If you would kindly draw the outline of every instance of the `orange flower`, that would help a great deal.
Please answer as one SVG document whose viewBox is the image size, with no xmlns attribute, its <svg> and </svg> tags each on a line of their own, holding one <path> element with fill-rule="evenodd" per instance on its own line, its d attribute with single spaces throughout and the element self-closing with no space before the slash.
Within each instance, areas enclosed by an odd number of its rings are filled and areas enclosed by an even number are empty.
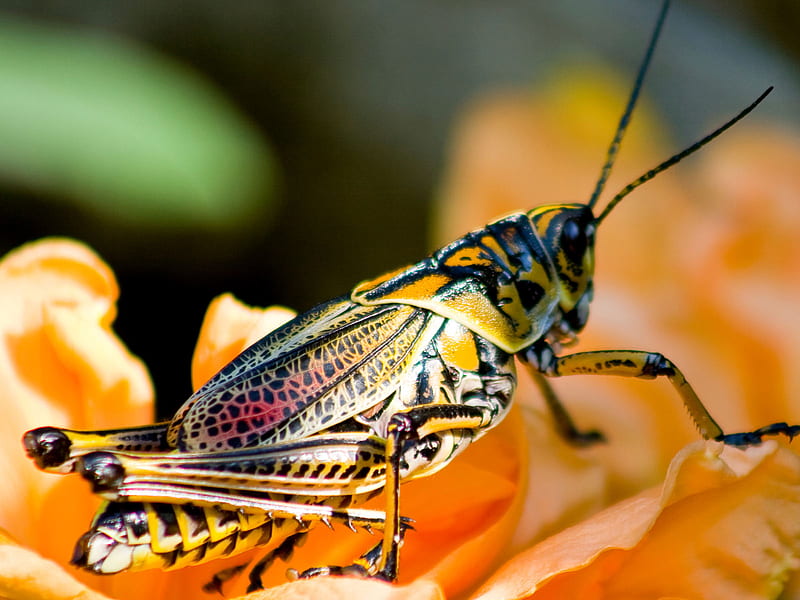
<svg viewBox="0 0 800 600">
<path fill-rule="evenodd" d="M 535 476 L 539 456 L 530 456 L 528 508 L 545 501 L 553 517 L 543 519 L 535 508 L 522 514 L 517 547 L 528 547 L 481 588 L 479 598 L 774 597 L 797 567 L 800 459 L 773 442 L 742 452 L 712 444 L 681 447 L 697 437 L 673 389 L 665 383 L 627 381 L 616 378 L 586 377 L 554 382 L 580 426 L 601 428 L 610 440 L 606 446 L 572 453 L 586 462 L 588 476 L 575 481 L 565 470 L 547 468 L 544 477 Z M 796 273 L 800 249 L 794 226 L 800 221 L 800 139 L 756 123 L 755 116 L 682 165 L 662 175 L 625 200 L 598 230 L 596 298 L 579 350 L 634 348 L 660 351 L 677 362 L 726 432 L 745 431 L 776 421 L 799 422 L 798 378 L 791 374 L 800 350 L 795 306 L 800 284 Z M 540 95 L 507 93 L 482 101 L 470 112 L 455 136 L 455 152 L 441 196 L 438 226 L 443 240 L 506 212 L 543 203 L 586 201 L 624 98 L 597 77 L 564 75 Z M 612 193 L 671 154 L 646 107 L 640 107 L 607 190 Z M 522 377 L 516 400 L 540 421 L 541 404 L 531 384 Z M 591 499 L 576 511 L 566 510 L 556 492 Z M 663 485 L 612 504 L 662 480 L 669 464 L 669 473 Z M 607 506 L 605 512 L 589 517 L 593 510 Z"/>
<path fill-rule="evenodd" d="M 124 348 L 111 330 L 118 290 L 111 270 L 85 246 L 69 240 L 52 239 L 29 244 L 5 256 L 0 265 L 0 371 L 4 389 L 0 398 L 4 417 L 0 429 L 3 479 L 0 526 L 11 535 L 0 540 L 0 598 L 46 598 L 75 597 L 82 588 L 71 576 L 12 542 L 14 538 L 47 558 L 65 565 L 77 539 L 87 529 L 98 501 L 79 478 L 40 474 L 25 456 L 20 442 L 23 431 L 46 424 L 82 429 L 110 428 L 152 422 L 153 404 L 152 386 L 144 366 Z M 104 578 L 69 570 L 76 578 L 109 595 L 122 599 L 128 598 L 181 596 L 184 589 L 197 589 L 224 565 L 220 564 L 170 574 L 151 572 Z M 53 575 L 47 581 L 39 576 L 45 572 Z"/>
<path fill-rule="evenodd" d="M 6 256 L 0 264 L 0 378 L 3 382 L 1 435 L 3 488 L 0 492 L 0 524 L 14 536 L 48 557 L 66 559 L 76 538 L 91 517 L 93 503 L 87 488 L 71 478 L 60 479 L 37 472 L 21 451 L 20 436 L 26 430 L 39 425 L 53 423 L 89 428 L 146 422 L 151 419 L 152 393 L 148 377 L 142 365 L 129 354 L 109 330 L 114 316 L 117 288 L 111 271 L 84 246 L 65 240 L 50 240 L 26 246 Z"/>
<path fill-rule="evenodd" d="M 775 598 L 797 565 L 800 544 L 800 456 L 775 441 L 743 451 L 699 441 L 668 384 L 587 377 L 555 382 L 579 425 L 604 429 L 609 444 L 576 451 L 557 438 L 524 372 L 514 411 L 506 420 L 437 475 L 402 486 L 401 511 L 416 520 L 401 553 L 401 585 L 332 577 L 287 583 L 278 564 L 264 578 L 270 589 L 247 596 L 250 600 L 359 597 L 421 600 L 473 596 L 486 599 L 668 597 L 705 598 Z M 746 430 L 777 420 L 800 421 L 790 369 L 799 357 L 790 300 L 797 297 L 798 242 L 791 226 L 800 184 L 800 143 L 784 135 L 741 126 L 701 155 L 702 168 L 689 179 L 685 165 L 661 176 L 624 202 L 600 229 L 598 246 L 597 299 L 580 349 L 636 347 L 663 351 L 683 368 L 715 416 L 728 431 Z M 117 291 L 110 270 L 82 245 L 53 239 L 28 245 L 0 262 L 0 369 L 5 426 L 1 433 L 8 485 L 0 509 L 0 525 L 24 544 L 63 565 L 96 503 L 80 478 L 42 475 L 22 455 L 18 440 L 25 429 L 46 424 L 82 428 L 131 425 L 149 420 L 152 394 L 144 368 L 130 355 L 110 331 Z M 540 203 L 582 200 L 591 188 L 623 98 L 581 74 L 577 88 L 564 79 L 538 99 L 508 95 L 483 103 L 471 113 L 456 138 L 456 151 L 439 206 L 443 242 L 506 212 Z M 253 310 L 224 295 L 212 303 L 202 327 L 192 367 L 195 386 L 289 315 L 281 309 Z M 0 538 L 0 598 L 96 597 L 57 567 L 7 539 Z M 148 572 L 103 578 L 78 573 L 80 580 L 114 598 L 200 597 L 199 587 L 220 569 L 243 561 L 240 557 L 171 573 Z M 347 563 L 380 538 L 320 527 L 288 562 L 294 568 Z M 668 155 L 644 106 L 631 131 L 609 189 L 619 187 Z M 691 203 L 699 188 L 709 203 Z M 242 594 L 239 582 L 225 593 Z"/>
</svg>

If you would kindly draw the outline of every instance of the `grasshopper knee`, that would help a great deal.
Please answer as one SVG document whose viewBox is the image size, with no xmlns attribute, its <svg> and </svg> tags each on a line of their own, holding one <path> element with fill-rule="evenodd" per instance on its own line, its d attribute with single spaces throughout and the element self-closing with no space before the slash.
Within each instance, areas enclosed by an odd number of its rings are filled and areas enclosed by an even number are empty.
<svg viewBox="0 0 800 600">
<path fill-rule="evenodd" d="M 124 468 L 117 457 L 110 453 L 104 452 L 94 452 L 81 457 L 78 461 L 77 469 L 81 476 L 91 484 L 94 493 L 101 493 L 115 490 L 122 482 L 125 475 Z"/>
<path fill-rule="evenodd" d="M 660 376 L 665 376 L 670 378 L 676 375 L 677 370 L 674 364 L 662 354 L 658 353 L 648 353 L 641 370 L 640 378 L 651 379 Z"/>
<path fill-rule="evenodd" d="M 548 376 L 558 376 L 558 358 L 552 348 L 547 342 L 540 340 L 519 353 L 518 355 L 524 362 L 529 364 L 537 371 Z"/>
<path fill-rule="evenodd" d="M 34 460 L 40 469 L 44 469 L 58 467 L 67 461 L 70 456 L 71 441 L 67 435 L 59 429 L 52 427 L 42 427 L 26 432 L 23 437 L 23 443 L 27 456 Z"/>
</svg>

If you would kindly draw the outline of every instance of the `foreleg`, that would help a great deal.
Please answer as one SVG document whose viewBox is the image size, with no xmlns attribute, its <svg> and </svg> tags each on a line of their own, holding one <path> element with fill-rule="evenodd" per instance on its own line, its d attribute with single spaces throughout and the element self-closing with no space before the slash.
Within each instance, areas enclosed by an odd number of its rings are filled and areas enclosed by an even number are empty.
<svg viewBox="0 0 800 600">
<path fill-rule="evenodd" d="M 724 434 L 721 428 L 712 417 L 678 367 L 660 353 L 629 350 L 611 350 L 576 353 L 560 357 L 556 356 L 547 342 L 538 342 L 524 351 L 523 359 L 539 372 L 548 377 L 557 377 L 583 374 L 596 375 L 611 375 L 649 379 L 665 376 L 678 393 L 683 403 L 701 435 L 705 439 L 721 441 L 731 445 L 746 446 L 760 443 L 765 435 L 785 435 L 791 438 L 800 432 L 800 426 L 790 426 L 785 423 L 776 423 L 750 432 L 731 434 Z"/>
</svg>

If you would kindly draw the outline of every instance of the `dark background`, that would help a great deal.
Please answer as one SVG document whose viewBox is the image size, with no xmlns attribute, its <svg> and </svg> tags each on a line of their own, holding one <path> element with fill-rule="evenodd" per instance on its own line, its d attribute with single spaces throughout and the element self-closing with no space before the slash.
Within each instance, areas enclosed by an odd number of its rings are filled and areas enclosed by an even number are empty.
<svg viewBox="0 0 800 600">
<path fill-rule="evenodd" d="M 227 290 L 253 305 L 283 304 L 301 310 L 348 290 L 355 282 L 421 258 L 431 249 L 428 214 L 446 158 L 448 136 L 461 107 L 482 91 L 508 85 L 531 85 L 558 61 L 601 60 L 633 78 L 658 8 L 654 0 L 483 2 L 476 0 L 408 0 L 392 3 L 349 0 L 236 2 L 196 1 L 113 3 L 106 0 L 19 2 L 3 0 L 0 12 L 71 28 L 88 29 L 127 38 L 185 64 L 221 90 L 272 147 L 278 167 L 273 218 L 232 229 L 165 227 L 148 228 L 93 214 L 71 198 L 0 180 L 0 253 L 45 235 L 68 235 L 87 242 L 114 268 L 122 290 L 115 329 L 133 352 L 144 359 L 154 378 L 161 417 L 168 416 L 190 391 L 189 362 L 201 320 L 210 299 Z M 791 0 L 675 2 L 645 91 L 674 127 L 674 138 L 684 145 L 746 104 L 770 83 L 780 87 L 764 111 L 796 123 L 800 117 L 797 64 L 800 59 L 800 3 Z"/>
</svg>

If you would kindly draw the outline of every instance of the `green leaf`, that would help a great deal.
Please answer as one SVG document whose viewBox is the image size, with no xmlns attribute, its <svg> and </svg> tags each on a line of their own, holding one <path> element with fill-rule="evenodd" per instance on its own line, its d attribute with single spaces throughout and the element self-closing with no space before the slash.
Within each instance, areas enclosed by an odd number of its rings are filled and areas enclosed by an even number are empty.
<svg viewBox="0 0 800 600">
<path fill-rule="evenodd" d="M 238 224 L 257 212 L 260 220 L 266 216 L 274 169 L 269 149 L 254 129 L 221 94 L 199 76 L 163 56 L 122 39 L 84 30 L 56 28 L 0 16 L 0 178 L 42 193 L 71 198 L 98 213 L 141 225 L 226 227 Z"/>
</svg>

